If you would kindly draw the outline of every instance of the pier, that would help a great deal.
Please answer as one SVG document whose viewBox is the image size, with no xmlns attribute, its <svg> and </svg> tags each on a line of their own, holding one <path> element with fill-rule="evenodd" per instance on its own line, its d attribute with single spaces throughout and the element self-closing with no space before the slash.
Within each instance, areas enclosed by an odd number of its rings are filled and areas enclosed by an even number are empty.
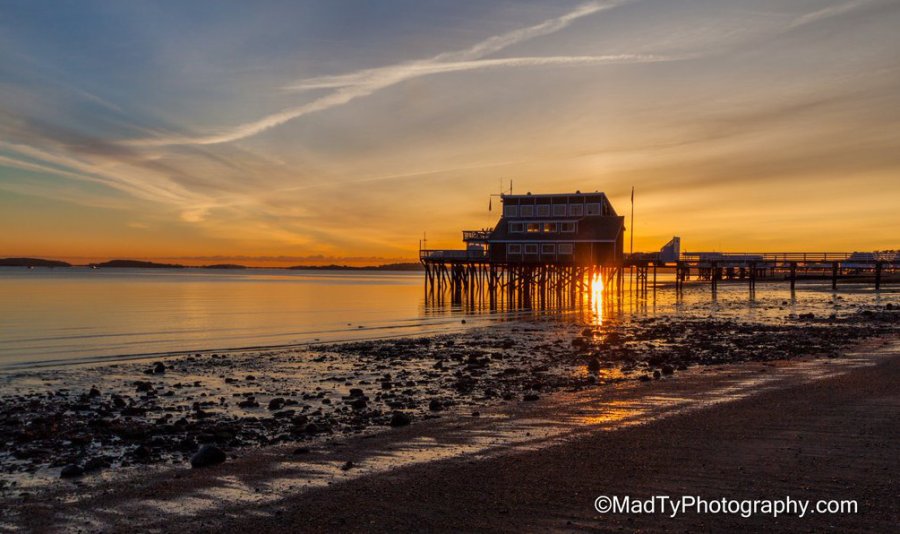
<svg viewBox="0 0 900 534">
<path fill-rule="evenodd" d="M 752 296 L 758 281 L 783 281 L 794 291 L 798 280 L 821 280 L 830 282 L 833 291 L 841 284 L 869 284 L 879 291 L 885 283 L 898 281 L 900 255 L 897 251 L 867 252 L 681 252 L 681 239 L 675 236 L 658 251 L 627 253 L 623 251 L 625 224 L 602 192 L 579 193 L 536 195 L 500 195 L 503 206 L 501 216 L 495 228 L 463 231 L 464 249 L 429 249 L 420 246 L 419 259 L 425 269 L 425 298 L 436 301 L 449 297 L 452 303 L 483 301 L 492 309 L 565 306 L 598 297 L 597 293 L 622 296 L 627 289 L 640 298 L 657 289 L 658 272 L 674 273 L 673 291 L 680 295 L 687 283 L 706 283 L 714 294 L 722 283 L 745 283 Z"/>
</svg>

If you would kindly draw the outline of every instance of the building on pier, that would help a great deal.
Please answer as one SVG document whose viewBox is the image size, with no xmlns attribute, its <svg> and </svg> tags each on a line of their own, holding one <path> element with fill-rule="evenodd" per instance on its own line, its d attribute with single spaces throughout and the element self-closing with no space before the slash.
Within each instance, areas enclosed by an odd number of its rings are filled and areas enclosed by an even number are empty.
<svg viewBox="0 0 900 534">
<path fill-rule="evenodd" d="M 420 256 L 423 262 L 448 261 L 473 261 L 494 264 L 531 264 L 550 265 L 609 266 L 621 264 L 624 258 L 624 217 L 618 215 L 605 194 L 600 192 L 588 193 L 575 192 L 570 194 L 545 194 L 501 195 L 502 207 L 501 217 L 494 228 L 462 232 L 466 248 L 462 250 L 422 250 Z"/>
</svg>

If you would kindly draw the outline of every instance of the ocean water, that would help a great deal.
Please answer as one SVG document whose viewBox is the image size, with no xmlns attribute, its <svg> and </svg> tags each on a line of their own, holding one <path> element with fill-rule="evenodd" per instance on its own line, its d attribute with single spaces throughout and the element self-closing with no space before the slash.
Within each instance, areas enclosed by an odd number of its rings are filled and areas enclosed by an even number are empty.
<svg viewBox="0 0 900 534">
<path fill-rule="evenodd" d="M 860 307 L 876 307 L 899 300 L 895 291 L 874 292 L 870 286 L 848 286 L 833 294 L 825 283 L 804 284 L 793 295 L 785 283 L 760 283 L 752 296 L 744 283 L 722 284 L 714 295 L 707 284 L 690 285 L 679 299 L 663 275 L 659 279 L 661 287 L 640 298 L 627 292 L 623 300 L 597 295 L 573 309 L 492 310 L 483 302 L 459 306 L 445 300 L 436 304 L 425 297 L 422 273 L 408 272 L 246 270 L 88 269 L 84 268 L 44 269 L 0 268 L 0 371 L 177 352 L 284 346 L 317 342 L 388 337 L 452 331 L 539 315 L 596 323 L 650 315 L 734 317 L 748 320 L 777 321 L 798 313 L 834 314 L 851 313 Z"/>
</svg>

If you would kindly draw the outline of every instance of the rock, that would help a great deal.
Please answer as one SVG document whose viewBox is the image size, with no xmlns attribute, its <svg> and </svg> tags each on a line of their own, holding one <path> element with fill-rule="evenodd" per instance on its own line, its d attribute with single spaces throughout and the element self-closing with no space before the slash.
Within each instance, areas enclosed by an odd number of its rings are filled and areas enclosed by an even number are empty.
<svg viewBox="0 0 900 534">
<path fill-rule="evenodd" d="M 312 450 L 308 447 L 298 447 L 300 448 L 296 448 L 293 452 L 294 455 L 302 455 L 309 454 Z"/>
<path fill-rule="evenodd" d="M 111 398 L 113 405 L 118 408 L 122 408 L 126 406 L 127 404 L 126 402 L 120 395 L 114 394 Z"/>
<path fill-rule="evenodd" d="M 64 466 L 60 473 L 60 478 L 72 478 L 81 476 L 85 473 L 81 466 L 74 464 L 71 464 Z"/>
<path fill-rule="evenodd" d="M 268 410 L 278 410 L 283 407 L 285 403 L 285 398 L 278 397 L 270 400 L 268 404 Z"/>
<path fill-rule="evenodd" d="M 581 333 L 582 337 L 589 338 L 593 336 L 593 331 L 589 328 L 584 328 Z"/>
<path fill-rule="evenodd" d="M 99 390 L 99 389 L 94 386 L 93 385 L 88 394 L 89 397 L 94 398 L 99 397 L 101 394 Z"/>
<path fill-rule="evenodd" d="M 437 399 L 432 399 L 429 404 L 429 410 L 432 411 L 439 411 L 443 410 L 444 407 L 442 402 Z"/>
<path fill-rule="evenodd" d="M 599 372 L 601 368 L 601 364 L 598 358 L 591 358 L 587 364 L 587 368 L 590 373 L 595 373 Z"/>
<path fill-rule="evenodd" d="M 362 389 L 358 388 L 351 388 L 349 392 L 349 396 L 352 397 L 364 397 L 364 393 Z"/>
<path fill-rule="evenodd" d="M 886 310 L 893 310 L 894 307 L 892 303 L 887 303 L 885 307 Z"/>
<path fill-rule="evenodd" d="M 350 401 L 349 400 L 349 404 L 353 409 L 358 410 L 365 408 L 367 405 L 367 401 L 365 397 L 357 397 Z"/>
<path fill-rule="evenodd" d="M 401 412 L 394 412 L 391 418 L 390 423 L 390 427 L 400 427 L 409 425 L 412 421 L 412 418 L 408 414 Z"/>
<path fill-rule="evenodd" d="M 201 468 L 219 464 L 225 462 L 227 458 L 225 452 L 213 445 L 203 445 L 198 452 L 193 455 L 190 460 L 192 468 Z"/>
<path fill-rule="evenodd" d="M 85 462 L 84 468 L 84 472 L 88 472 L 97 471 L 101 469 L 110 467 L 110 462 L 104 458 L 100 457 L 95 457 L 97 458 L 92 458 Z"/>
<path fill-rule="evenodd" d="M 645 375 L 641 375 L 639 378 L 640 381 L 645 382 L 652 380 L 650 376 L 643 374 Z"/>
<path fill-rule="evenodd" d="M 148 381 L 137 381 L 133 383 L 137 392 L 150 392 L 153 388 L 152 383 Z"/>
<path fill-rule="evenodd" d="M 256 379 L 257 378 L 253 375 L 247 375 L 245 378 L 246 381 L 255 381 Z"/>
<path fill-rule="evenodd" d="M 535 393 L 528 393 L 524 395 L 523 400 L 526 401 L 530 402 L 532 401 L 536 401 L 540 399 L 539 395 Z"/>
<path fill-rule="evenodd" d="M 662 374 L 665 375 L 671 375 L 673 374 L 675 370 L 673 366 L 668 364 L 666 364 L 661 367 Z"/>
<path fill-rule="evenodd" d="M 659 370 L 654 370 L 653 373 L 653 378 L 655 379 L 659 379 L 661 378 L 661 374 Z"/>
<path fill-rule="evenodd" d="M 254 397 L 250 397 L 240 402 L 239 401 L 238 406 L 242 408 L 254 408 L 259 407 L 259 403 L 255 399 Z"/>
<path fill-rule="evenodd" d="M 154 374 L 161 374 L 165 372 L 166 368 L 166 366 L 161 362 L 154 362 L 152 370 Z"/>
<path fill-rule="evenodd" d="M 352 461 L 348 461 L 342 465 L 341 470 L 346 471 L 355 467 L 354 463 Z"/>
</svg>

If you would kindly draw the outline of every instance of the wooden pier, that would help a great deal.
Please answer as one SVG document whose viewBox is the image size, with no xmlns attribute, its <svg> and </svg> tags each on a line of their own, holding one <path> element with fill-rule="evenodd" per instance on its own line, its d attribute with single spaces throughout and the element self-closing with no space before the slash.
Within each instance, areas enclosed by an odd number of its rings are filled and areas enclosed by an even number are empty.
<svg viewBox="0 0 900 534">
<path fill-rule="evenodd" d="M 618 215 L 604 192 L 501 195 L 501 217 L 493 228 L 463 231 L 464 250 L 434 250 L 420 245 L 420 260 L 424 267 L 426 299 L 440 300 L 447 296 L 455 303 L 482 301 L 492 308 L 567 306 L 593 297 L 599 292 L 608 295 L 624 295 L 626 271 L 629 279 L 628 290 L 640 298 L 657 289 L 657 273 L 662 269 L 675 274 L 674 290 L 679 295 L 692 278 L 699 283 L 708 283 L 714 294 L 721 283 L 745 282 L 752 295 L 759 280 L 786 280 L 794 291 L 798 279 L 829 279 L 834 291 L 839 283 L 871 282 L 878 291 L 886 280 L 895 280 L 900 266 L 900 255 L 896 252 L 797 252 L 763 253 L 681 252 L 681 239 L 675 236 L 657 252 L 624 253 L 625 218 Z"/>
<path fill-rule="evenodd" d="M 453 251 L 421 250 L 420 256 L 425 272 L 425 290 L 427 299 L 435 301 L 449 297 L 452 303 L 473 302 L 478 301 L 488 303 L 491 309 L 569 306 L 581 300 L 590 300 L 598 290 L 624 292 L 624 270 L 622 266 L 582 265 L 551 263 L 496 263 L 479 253 L 457 254 L 449 257 L 444 253 Z"/>
<path fill-rule="evenodd" d="M 657 276 L 660 271 L 675 273 L 674 290 L 679 295 L 689 283 L 706 283 L 714 293 L 722 283 L 745 283 L 752 295 L 758 281 L 784 281 L 794 292 L 798 280 L 816 280 L 830 282 L 832 290 L 837 290 L 840 284 L 870 284 L 879 291 L 885 283 L 900 281 L 900 261 L 893 254 L 827 252 L 819 253 L 682 253 L 676 261 L 664 261 L 658 253 L 625 254 L 622 261 L 605 265 L 601 264 L 583 265 L 554 262 L 510 263 L 492 261 L 483 251 L 433 250 L 420 250 L 420 259 L 425 269 L 425 290 L 427 299 L 435 301 L 449 297 L 452 303 L 472 302 L 482 300 L 490 305 L 491 309 L 566 306 L 595 297 L 598 290 L 605 295 L 622 295 L 628 290 L 640 298 L 657 289 Z M 625 283 L 626 273 L 631 283 Z"/>
</svg>

